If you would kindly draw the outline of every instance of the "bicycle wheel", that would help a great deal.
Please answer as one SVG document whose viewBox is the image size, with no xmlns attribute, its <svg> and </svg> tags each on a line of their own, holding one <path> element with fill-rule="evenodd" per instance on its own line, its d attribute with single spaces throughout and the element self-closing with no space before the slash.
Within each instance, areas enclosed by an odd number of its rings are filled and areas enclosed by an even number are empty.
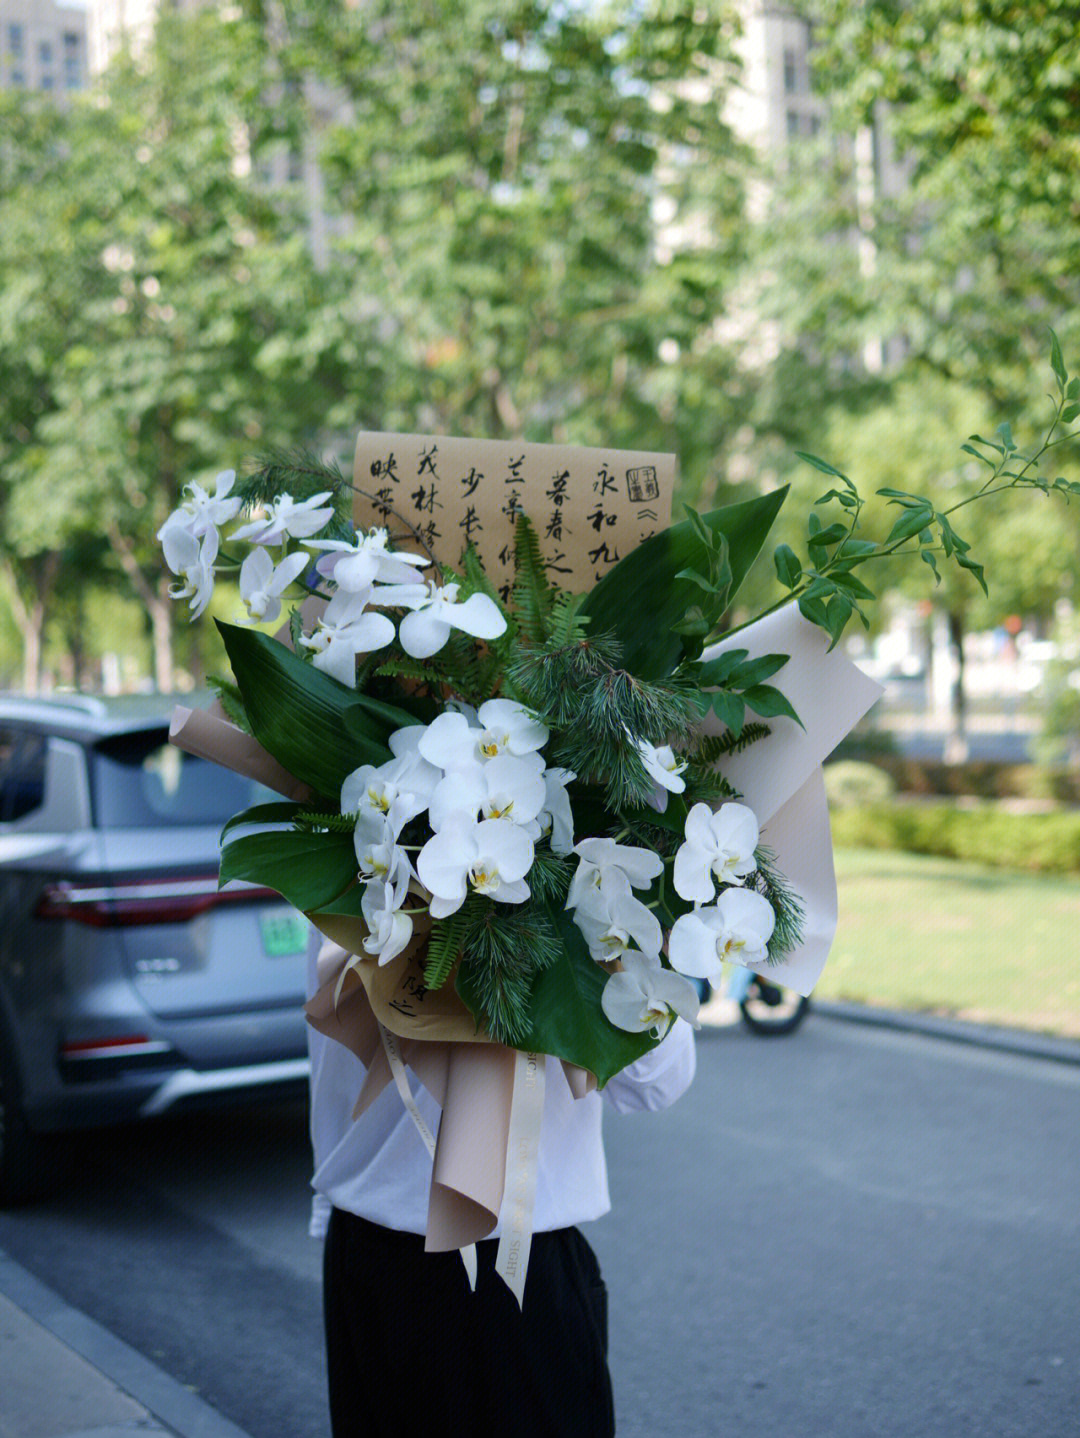
<svg viewBox="0 0 1080 1438">
<path fill-rule="evenodd" d="M 810 1006 L 810 1000 L 794 991 L 769 982 L 759 975 L 755 975 L 745 997 L 739 1005 L 743 1020 L 754 1033 L 767 1036 L 791 1033 L 802 1022 Z"/>
</svg>

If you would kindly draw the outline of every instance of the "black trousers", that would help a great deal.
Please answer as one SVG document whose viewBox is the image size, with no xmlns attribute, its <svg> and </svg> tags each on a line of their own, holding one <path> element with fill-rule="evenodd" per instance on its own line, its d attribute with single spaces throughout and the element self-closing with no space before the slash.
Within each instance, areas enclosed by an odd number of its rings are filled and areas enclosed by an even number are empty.
<svg viewBox="0 0 1080 1438">
<path fill-rule="evenodd" d="M 458 1253 L 424 1253 L 422 1236 L 395 1232 L 335 1209 L 331 1218 L 324 1257 L 324 1302 L 332 1431 L 335 1438 L 429 1438 L 513 1434 L 517 1438 L 609 1438 L 615 1432 L 612 1390 L 608 1370 L 606 1293 L 594 1253 L 576 1228 L 534 1235 L 522 1311 L 494 1269 L 496 1240 L 479 1243 L 477 1290 L 471 1291 Z"/>
</svg>

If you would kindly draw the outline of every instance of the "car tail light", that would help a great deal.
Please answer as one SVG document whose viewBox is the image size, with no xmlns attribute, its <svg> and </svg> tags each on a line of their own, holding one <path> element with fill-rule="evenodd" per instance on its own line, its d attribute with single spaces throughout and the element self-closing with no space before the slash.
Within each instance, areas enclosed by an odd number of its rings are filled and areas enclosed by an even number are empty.
<svg viewBox="0 0 1080 1438">
<path fill-rule="evenodd" d="M 219 890 L 217 874 L 171 880 L 148 879 L 116 884 L 87 883 L 63 880 L 46 885 L 34 911 L 37 918 L 68 920 L 96 927 L 108 927 L 185 922 L 206 911 L 223 904 L 259 902 L 280 897 L 272 890 L 251 886 L 243 888 Z"/>
</svg>

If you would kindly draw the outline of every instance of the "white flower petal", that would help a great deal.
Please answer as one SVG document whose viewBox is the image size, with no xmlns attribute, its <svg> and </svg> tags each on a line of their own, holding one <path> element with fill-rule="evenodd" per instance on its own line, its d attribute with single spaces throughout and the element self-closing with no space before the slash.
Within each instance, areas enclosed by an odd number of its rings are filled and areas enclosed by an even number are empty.
<svg viewBox="0 0 1080 1438">
<path fill-rule="evenodd" d="M 416 609 L 404 616 L 400 622 L 398 635 L 400 644 L 408 655 L 420 659 L 430 657 L 441 650 L 449 638 L 451 631 L 450 624 L 434 616 L 429 609 Z"/>
</svg>

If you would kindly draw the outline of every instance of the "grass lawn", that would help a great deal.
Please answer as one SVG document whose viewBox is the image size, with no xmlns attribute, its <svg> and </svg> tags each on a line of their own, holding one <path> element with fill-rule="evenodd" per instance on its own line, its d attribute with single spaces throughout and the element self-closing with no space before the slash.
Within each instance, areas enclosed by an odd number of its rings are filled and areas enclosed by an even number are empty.
<svg viewBox="0 0 1080 1438">
<path fill-rule="evenodd" d="M 839 849 L 835 855 L 839 897 L 839 927 L 834 947 L 815 993 L 820 997 L 864 1002 L 893 1008 L 923 1011 L 1080 1038 L 1080 877 L 1035 876 L 973 864 L 890 851 Z"/>
</svg>

